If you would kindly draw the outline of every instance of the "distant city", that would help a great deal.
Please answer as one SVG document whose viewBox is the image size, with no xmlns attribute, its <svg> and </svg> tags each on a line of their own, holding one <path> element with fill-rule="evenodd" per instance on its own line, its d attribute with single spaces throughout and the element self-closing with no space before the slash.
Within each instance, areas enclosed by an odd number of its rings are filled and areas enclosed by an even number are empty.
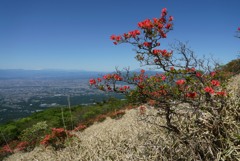
<svg viewBox="0 0 240 161">
<path fill-rule="evenodd" d="M 68 97 L 72 106 L 77 105 L 84 105 L 93 104 L 101 101 L 108 98 L 113 95 L 107 94 L 101 91 L 93 89 L 89 86 L 88 81 L 90 78 L 99 77 L 104 73 L 97 72 L 75 71 L 58 71 L 44 70 L 40 71 L 20 70 L 0 70 L 0 124 L 13 120 L 28 116 L 33 113 L 44 110 L 44 109 L 53 107 L 66 106 L 68 105 Z M 123 96 L 115 95 L 120 98 L 123 98 Z"/>
</svg>

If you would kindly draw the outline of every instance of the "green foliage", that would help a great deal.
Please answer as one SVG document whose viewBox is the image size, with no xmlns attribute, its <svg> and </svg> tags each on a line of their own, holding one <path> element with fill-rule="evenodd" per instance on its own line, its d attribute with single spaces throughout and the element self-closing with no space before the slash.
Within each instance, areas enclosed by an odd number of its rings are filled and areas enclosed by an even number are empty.
<svg viewBox="0 0 240 161">
<path fill-rule="evenodd" d="M 86 120 L 94 117 L 96 114 L 94 111 L 90 111 L 88 112 L 83 115 L 83 119 Z"/>
<path fill-rule="evenodd" d="M 2 135 L 1 134 L 0 141 L 0 145 L 6 144 L 5 143 L 5 141 L 9 141 L 15 139 L 16 139 L 19 134 L 19 130 L 17 126 L 15 125 L 17 124 L 11 123 L 8 124 L 4 126 L 0 126 L 0 130 Z"/>
<path fill-rule="evenodd" d="M 16 121 L 13 121 L 3 125 L 0 125 L 0 130 L 2 134 L 0 137 L 0 144 L 1 146 L 6 144 L 5 139 L 8 142 L 12 140 L 27 140 L 28 137 L 34 140 L 36 139 L 34 135 L 36 134 L 36 137 L 40 137 L 48 130 L 52 128 L 59 128 L 64 127 L 63 123 L 63 119 L 67 129 L 70 130 L 81 122 L 85 122 L 89 119 L 97 117 L 98 115 L 107 113 L 115 110 L 120 109 L 125 105 L 126 105 L 126 101 L 122 101 L 114 98 L 110 98 L 109 100 L 102 102 L 95 104 L 97 105 L 82 106 L 80 105 L 72 107 L 70 113 L 69 108 L 63 108 L 63 118 L 62 117 L 62 111 L 60 107 L 53 108 L 44 110 L 45 111 L 38 112 L 28 117 L 20 119 Z"/>
<path fill-rule="evenodd" d="M 49 130 L 48 126 L 46 122 L 47 121 L 41 121 L 43 122 L 39 122 L 31 127 L 26 129 L 22 131 L 20 136 L 19 137 L 21 141 L 25 141 L 29 143 L 30 146 L 29 147 L 30 149 L 29 150 L 33 149 L 38 142 L 43 139 L 46 134 Z"/>
<path fill-rule="evenodd" d="M 136 90 L 132 90 L 126 97 L 128 102 L 132 104 L 135 104 L 139 105 L 143 103 L 146 103 L 147 101 L 145 97 L 139 93 L 138 89 L 134 89 Z"/>
<path fill-rule="evenodd" d="M 220 70 L 224 72 L 234 74 L 232 75 L 240 74 L 240 59 L 235 59 L 231 61 L 225 65 L 221 66 L 220 69 Z"/>
</svg>

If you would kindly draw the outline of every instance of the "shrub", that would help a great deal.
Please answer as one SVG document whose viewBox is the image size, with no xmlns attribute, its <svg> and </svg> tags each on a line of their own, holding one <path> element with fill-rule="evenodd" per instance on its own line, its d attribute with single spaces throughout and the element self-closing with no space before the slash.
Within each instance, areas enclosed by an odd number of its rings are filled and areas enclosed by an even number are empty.
<svg viewBox="0 0 240 161">
<path fill-rule="evenodd" d="M 28 151 L 33 149 L 36 145 L 37 144 L 42 140 L 48 131 L 49 131 L 48 126 L 46 122 L 47 121 L 41 121 L 43 122 L 39 122 L 31 127 L 26 129 L 22 131 L 20 136 L 20 140 L 23 141 L 19 146 L 26 145 L 24 146 L 28 145 L 26 150 L 28 150 Z"/>
<path fill-rule="evenodd" d="M 70 132 L 65 130 L 66 129 L 60 128 L 52 128 L 52 133 L 45 136 L 45 137 L 41 142 L 42 145 L 47 146 L 51 145 L 55 150 L 57 150 L 65 147 L 65 141 L 70 138 L 74 136 L 75 135 L 70 134 Z"/>
<path fill-rule="evenodd" d="M 140 73 L 130 74 L 129 70 L 124 71 L 126 74 L 118 70 L 114 73 L 105 75 L 101 78 L 93 79 L 89 80 L 89 84 L 101 90 L 108 92 L 124 93 L 133 101 L 144 103 L 148 103 L 158 109 L 158 116 L 164 119 L 158 126 L 168 133 L 171 140 L 173 140 L 172 144 L 168 145 L 161 154 L 166 158 L 170 158 L 173 160 L 213 160 L 217 158 L 220 160 L 237 160 L 237 147 L 231 146 L 238 140 L 234 135 L 239 135 L 234 126 L 234 121 L 236 123 L 235 112 L 231 112 L 233 108 L 227 105 L 228 95 L 225 87 L 226 79 L 221 79 L 221 72 L 212 70 L 217 67 L 210 67 L 210 61 L 205 62 L 204 59 L 197 59 L 193 51 L 188 48 L 186 44 L 180 42 L 176 45 L 171 46 L 173 50 L 169 51 L 165 49 L 159 49 L 160 44 L 159 40 L 166 38 L 169 31 L 173 29 L 173 16 L 167 17 L 167 9 L 163 8 L 160 18 L 148 19 L 138 23 L 139 29 L 130 31 L 122 35 L 113 35 L 110 37 L 114 44 L 128 43 L 135 47 L 136 55 L 136 59 L 143 65 L 147 65 L 163 70 L 150 77 L 143 69 Z M 129 86 L 122 86 L 122 82 L 128 83 L 135 88 L 132 91 Z M 172 56 L 175 51 L 179 55 Z M 145 114 L 143 108 L 140 113 Z M 231 121 L 225 121 L 228 117 Z M 230 154 L 225 152 L 232 150 Z M 239 127 L 238 123 L 235 127 Z M 145 120 L 148 121 L 147 117 Z"/>
<path fill-rule="evenodd" d="M 230 75 L 235 75 L 240 74 L 240 59 L 236 59 L 231 61 L 225 65 L 221 66 L 220 69 L 222 72 L 227 73 Z"/>
</svg>

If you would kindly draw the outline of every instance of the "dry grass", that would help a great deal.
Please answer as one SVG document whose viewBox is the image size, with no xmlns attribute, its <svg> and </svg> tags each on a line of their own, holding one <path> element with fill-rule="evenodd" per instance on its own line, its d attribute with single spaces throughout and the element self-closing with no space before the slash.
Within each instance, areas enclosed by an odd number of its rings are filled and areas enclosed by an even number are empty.
<svg viewBox="0 0 240 161">
<path fill-rule="evenodd" d="M 231 96 L 228 100 L 226 108 L 223 115 L 223 120 L 220 125 L 224 126 L 221 130 L 228 133 L 226 138 L 219 135 L 220 139 L 220 143 L 215 143 L 214 140 L 217 136 L 212 135 L 211 130 L 215 130 L 212 121 L 216 119 L 211 116 L 208 112 L 202 114 L 201 120 L 202 122 L 202 128 L 196 128 L 196 124 L 193 119 L 194 115 L 192 112 L 178 112 L 182 115 L 179 115 L 174 118 L 175 124 L 180 127 L 182 134 L 178 135 L 167 132 L 165 129 L 158 127 L 165 122 L 162 118 L 157 117 L 158 111 L 146 105 L 146 115 L 141 115 L 139 109 L 133 109 L 126 111 L 126 114 L 120 119 L 116 120 L 109 118 L 100 123 L 96 123 L 82 132 L 76 132 L 77 138 L 64 149 L 56 151 L 51 148 L 37 147 L 33 151 L 26 153 L 19 152 L 12 155 L 5 159 L 7 161 L 26 161 L 30 160 L 47 161 L 72 161 L 76 160 L 91 161 L 139 161 L 180 160 L 240 160 L 240 139 L 236 137 L 240 137 L 240 119 L 239 115 L 240 111 L 240 74 L 230 80 L 228 87 Z M 224 150 L 220 152 L 217 146 L 223 146 Z M 182 104 L 179 109 L 183 109 L 188 105 Z M 201 152 L 206 157 L 205 159 L 201 156 Z"/>
<path fill-rule="evenodd" d="M 70 144 L 68 147 L 59 151 L 55 151 L 50 148 L 46 149 L 42 147 L 38 147 L 31 152 L 27 153 L 23 153 L 19 152 L 11 156 L 6 160 L 22 161 L 31 160 L 55 160 L 100 160 L 98 161 L 105 160 L 103 161 L 112 160 L 155 160 L 154 154 L 147 154 L 150 153 L 155 153 L 155 149 L 159 147 L 151 147 L 152 151 L 148 151 L 146 154 L 146 149 L 149 149 L 148 145 L 151 145 L 151 140 L 157 140 L 160 142 L 165 139 L 161 133 L 160 129 L 149 124 L 144 121 L 139 121 L 137 116 L 141 115 L 137 109 L 133 109 L 128 111 L 121 119 L 117 120 L 112 119 L 108 118 L 103 122 L 95 124 L 88 128 L 82 132 L 76 133 L 79 139 Z M 150 108 L 147 111 L 148 114 L 155 114 L 158 112 Z"/>
</svg>

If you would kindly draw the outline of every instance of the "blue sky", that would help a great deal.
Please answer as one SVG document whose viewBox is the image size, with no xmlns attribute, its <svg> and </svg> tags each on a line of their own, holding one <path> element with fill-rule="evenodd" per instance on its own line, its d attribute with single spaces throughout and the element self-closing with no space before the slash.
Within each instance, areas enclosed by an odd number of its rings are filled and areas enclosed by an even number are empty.
<svg viewBox="0 0 240 161">
<path fill-rule="evenodd" d="M 117 46 L 113 45 L 109 38 L 113 34 L 121 34 L 137 28 L 137 23 L 147 18 L 159 17 L 162 8 L 166 7 L 168 10 L 168 14 L 174 16 L 174 29 L 168 34 L 168 38 L 161 41 L 161 47 L 168 49 L 168 44 L 173 42 L 176 39 L 184 42 L 188 41 L 189 46 L 200 58 L 203 54 L 207 56 L 211 54 L 222 63 L 226 63 L 235 58 L 240 50 L 240 39 L 234 38 L 235 32 L 240 25 L 240 0 L 135 0 L 51 0 L 0 0 L 0 69 L 70 69 L 100 71 L 112 71 L 117 66 L 121 68 L 130 66 L 133 69 L 139 68 L 139 64 L 134 58 L 135 54 L 130 45 L 125 44 Z"/>
</svg>

